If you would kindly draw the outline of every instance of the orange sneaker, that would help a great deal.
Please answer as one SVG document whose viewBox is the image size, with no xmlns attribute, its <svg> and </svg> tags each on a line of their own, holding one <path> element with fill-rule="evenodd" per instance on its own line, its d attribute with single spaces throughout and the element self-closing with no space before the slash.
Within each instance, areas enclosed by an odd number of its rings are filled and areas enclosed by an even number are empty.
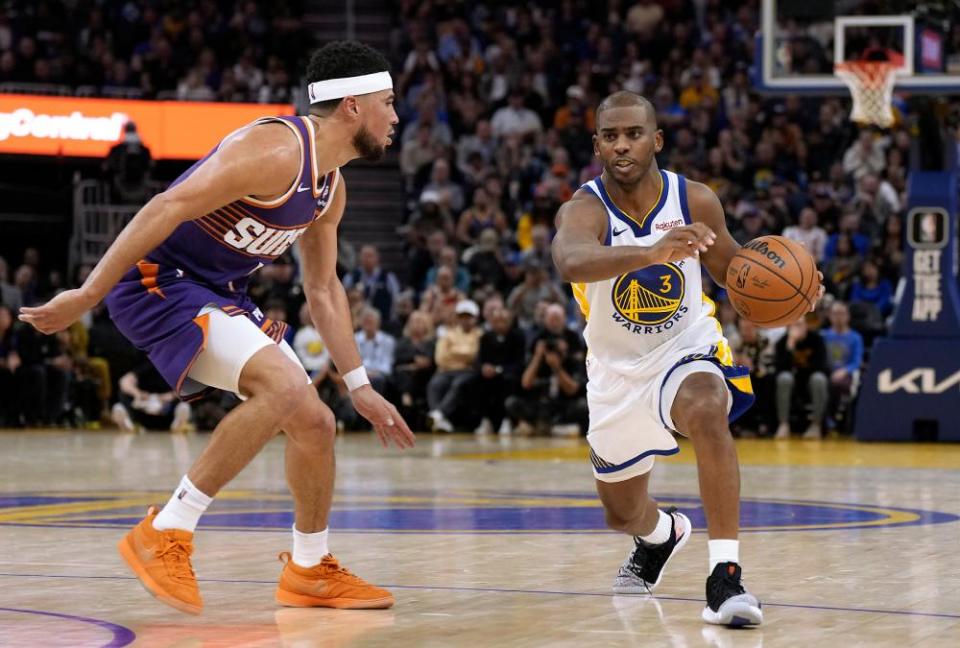
<svg viewBox="0 0 960 648">
<path fill-rule="evenodd" d="M 200 614 L 203 605 L 190 559 L 193 548 L 192 541 L 193 533 L 187 531 L 172 529 L 161 531 L 154 528 L 152 523 L 158 512 L 157 507 L 150 507 L 145 518 L 118 543 L 118 550 L 148 593 L 165 603 L 181 611 L 192 614 Z"/>
<path fill-rule="evenodd" d="M 285 564 L 279 582 L 275 597 L 277 603 L 290 607 L 327 607 L 345 609 L 381 609 L 393 607 L 395 600 L 391 593 L 386 590 L 368 583 L 341 566 L 331 554 L 327 554 L 319 565 L 307 568 L 294 564 L 290 552 L 282 552 L 279 556 L 280 561 Z"/>
</svg>

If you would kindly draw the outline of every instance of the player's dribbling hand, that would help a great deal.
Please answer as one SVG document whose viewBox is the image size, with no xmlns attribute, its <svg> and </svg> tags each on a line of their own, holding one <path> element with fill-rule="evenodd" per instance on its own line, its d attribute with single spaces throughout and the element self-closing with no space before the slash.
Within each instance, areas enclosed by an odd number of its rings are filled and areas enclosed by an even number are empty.
<svg viewBox="0 0 960 648">
<path fill-rule="evenodd" d="M 689 225 L 672 229 L 650 248 L 651 259 L 653 263 L 668 263 L 678 261 L 690 257 L 698 258 L 700 253 L 705 252 L 713 245 L 716 239 L 716 234 L 708 227 L 701 223 L 693 223 Z"/>
<path fill-rule="evenodd" d="M 370 422 L 378 435 L 383 446 L 387 447 L 391 440 L 400 449 L 411 447 L 415 444 L 415 437 L 404 420 L 395 407 L 378 393 L 369 385 L 363 385 L 350 393 L 354 407 L 358 413 Z"/>
<path fill-rule="evenodd" d="M 61 292 L 44 305 L 36 307 L 24 307 L 20 309 L 19 320 L 30 324 L 41 333 L 49 335 L 65 329 L 79 319 L 82 314 L 94 306 L 79 288 Z"/>
</svg>

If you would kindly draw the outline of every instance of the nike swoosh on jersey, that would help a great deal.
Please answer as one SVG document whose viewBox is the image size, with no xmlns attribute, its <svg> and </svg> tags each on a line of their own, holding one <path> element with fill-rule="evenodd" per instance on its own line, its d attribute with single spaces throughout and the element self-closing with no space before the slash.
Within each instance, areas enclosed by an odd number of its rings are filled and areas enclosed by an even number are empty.
<svg viewBox="0 0 960 648">
<path fill-rule="evenodd" d="M 613 236 L 617 236 L 621 234 L 626 231 L 629 228 L 617 229 L 615 227 L 612 233 Z"/>
<path fill-rule="evenodd" d="M 297 193 L 310 190 L 310 187 L 300 186 L 299 185 L 296 191 L 299 192 Z"/>
</svg>

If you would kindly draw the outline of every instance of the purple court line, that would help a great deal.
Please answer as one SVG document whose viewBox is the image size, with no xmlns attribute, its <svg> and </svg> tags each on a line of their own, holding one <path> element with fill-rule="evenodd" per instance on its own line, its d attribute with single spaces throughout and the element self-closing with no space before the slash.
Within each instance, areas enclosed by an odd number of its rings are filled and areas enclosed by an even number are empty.
<svg viewBox="0 0 960 648">
<path fill-rule="evenodd" d="M 618 595 L 611 593 L 493 588 L 420 585 L 381 584 L 386 588 L 422 590 L 436 590 L 489 593 L 550 595 L 561 596 L 584 596 L 613 598 Z M 956 619 L 960 619 L 960 614 L 934 613 L 898 610 L 891 610 L 800 604 L 763 602 L 764 607 L 777 607 L 803 609 L 860 613 L 871 613 L 893 615 Z M 19 577 L 61 579 L 96 579 L 119 580 L 137 580 L 132 576 L 106 576 L 31 574 L 0 573 L 0 577 Z M 277 581 L 271 580 L 237 579 L 209 579 L 199 578 L 199 582 L 234 584 L 246 584 L 273 585 Z M 656 596 L 658 600 L 704 603 L 704 599 L 684 597 Z"/>
<path fill-rule="evenodd" d="M 112 640 L 108 643 L 104 644 L 101 648 L 121 648 L 132 643 L 136 637 L 136 634 L 128 628 L 110 622 L 92 618 L 45 611 L 13 608 L 0 607 L 0 612 L 10 612 L 46 616 L 81 622 L 98 626 L 111 632 L 113 636 Z"/>
</svg>

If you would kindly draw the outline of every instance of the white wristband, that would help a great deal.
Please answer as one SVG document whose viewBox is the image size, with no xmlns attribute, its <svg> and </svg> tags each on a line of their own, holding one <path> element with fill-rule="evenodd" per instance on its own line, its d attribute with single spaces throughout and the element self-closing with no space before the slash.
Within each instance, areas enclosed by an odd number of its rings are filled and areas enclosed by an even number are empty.
<svg viewBox="0 0 960 648">
<path fill-rule="evenodd" d="M 362 365 L 344 374 L 343 377 L 345 384 L 350 392 L 354 391 L 359 388 L 370 383 L 365 367 Z"/>
</svg>

